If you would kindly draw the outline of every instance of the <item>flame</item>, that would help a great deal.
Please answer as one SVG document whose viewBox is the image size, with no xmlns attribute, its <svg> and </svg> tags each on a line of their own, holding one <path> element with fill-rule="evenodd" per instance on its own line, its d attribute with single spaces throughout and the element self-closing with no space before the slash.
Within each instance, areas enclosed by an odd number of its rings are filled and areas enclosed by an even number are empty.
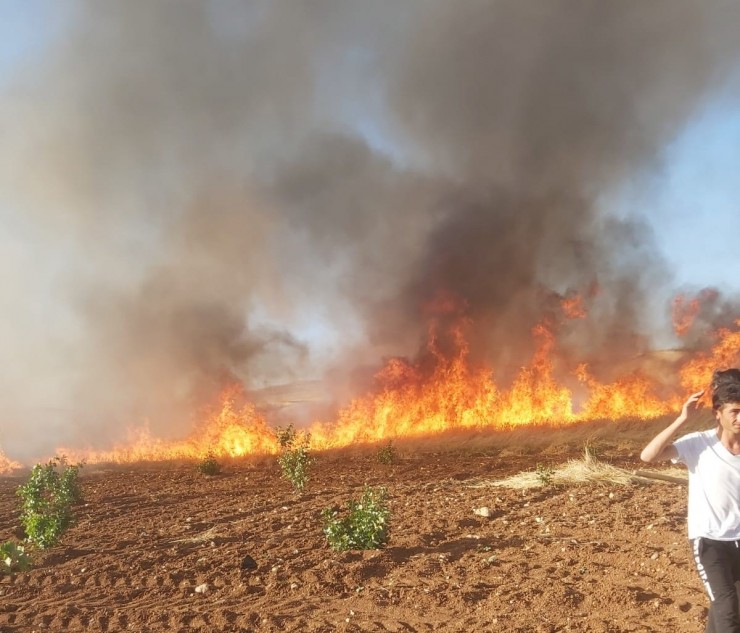
<svg viewBox="0 0 740 633">
<path fill-rule="evenodd" d="M 589 375 L 586 365 L 581 365 L 576 371 L 577 378 L 588 388 L 589 396 L 578 417 L 582 420 L 597 419 L 616 419 L 634 417 L 641 419 L 648 419 L 658 417 L 680 407 L 681 399 L 674 397 L 668 399 L 660 398 L 655 392 L 655 386 L 650 379 L 639 372 L 634 372 L 610 384 L 602 384 Z"/>
<path fill-rule="evenodd" d="M 675 296 L 672 302 L 672 319 L 674 331 L 678 336 L 685 336 L 692 326 L 701 307 L 701 304 L 698 298 L 689 300 L 683 295 L 680 294 Z"/>
<path fill-rule="evenodd" d="M 684 295 L 680 294 L 676 295 L 672 301 L 671 309 L 674 332 L 679 336 L 684 336 L 690 331 L 696 320 L 702 308 L 705 304 L 710 303 L 718 298 L 718 292 L 712 288 L 704 288 L 694 298 L 690 299 Z"/>
<path fill-rule="evenodd" d="M 544 323 L 532 330 L 538 345 L 530 363 L 519 370 L 509 389 L 499 388 L 490 370 L 473 371 L 468 362 L 469 349 L 460 329 L 454 330 L 458 353 L 449 360 L 435 353 L 436 332 L 431 333 L 429 344 L 437 363 L 431 376 L 423 381 L 420 367 L 402 359 L 392 359 L 376 377 L 380 385 L 379 393 L 358 398 L 342 411 L 334 425 L 314 425 L 310 432 L 319 447 L 339 447 L 360 442 L 374 442 L 390 438 L 419 436 L 457 429 L 504 429 L 540 423 L 564 425 L 586 420 L 630 417 L 644 419 L 654 418 L 680 407 L 681 397 L 665 399 L 658 396 L 650 379 L 636 372 L 610 384 L 603 384 L 590 375 L 584 365 L 577 367 L 573 375 L 588 388 L 590 395 L 579 411 L 575 409 L 572 392 L 555 379 L 552 362 L 555 340 L 553 333 Z M 704 377 L 709 381 L 711 371 Z"/>
<path fill-rule="evenodd" d="M 156 461 L 186 459 L 201 459 L 208 455 L 219 457 L 236 457 L 253 454 L 272 454 L 278 451 L 276 436 L 252 403 L 238 404 L 245 398 L 242 385 L 232 384 L 221 392 L 218 406 L 205 410 L 201 419 L 187 438 L 177 441 L 169 441 L 153 437 L 147 425 L 129 431 L 129 437 L 127 442 L 108 451 L 84 450 L 61 448 L 57 450 L 57 454 L 66 456 L 70 461 L 84 461 L 88 463 L 129 463 L 141 461 Z"/>
<path fill-rule="evenodd" d="M 458 429 L 504 429 L 537 424 L 566 425 L 587 420 L 629 418 L 650 419 L 678 410 L 687 394 L 708 387 L 714 369 L 738 366 L 740 359 L 740 321 L 715 333 L 711 349 L 696 354 L 677 368 L 679 383 L 671 391 L 637 370 L 608 383 L 600 382 L 584 364 L 554 371 L 554 359 L 558 357 L 555 327 L 544 322 L 533 329 L 534 354 L 516 373 L 505 389 L 490 368 L 473 365 L 466 333 L 472 323 L 455 312 L 447 297 L 442 297 L 428 309 L 438 315 L 430 318 L 424 352 L 417 359 L 393 358 L 376 374 L 376 390 L 352 401 L 332 422 L 316 422 L 308 428 L 314 448 L 332 448 L 402 437 L 417 437 Z M 232 385 L 222 392 L 216 405 L 202 412 L 191 433 L 185 439 L 172 441 L 153 436 L 146 424 L 130 431 L 128 441 L 109 450 L 60 448 L 57 452 L 72 461 L 92 463 L 204 458 L 208 454 L 223 457 L 278 453 L 277 437 L 253 403 L 248 402 L 241 385 Z M 0 452 L 0 474 L 21 467 Z M 574 388 L 585 393 L 575 405 Z"/>
<path fill-rule="evenodd" d="M 686 362 L 680 370 L 681 383 L 687 392 L 695 392 L 706 388 L 715 369 L 722 369 L 737 366 L 740 355 L 740 318 L 734 324 L 737 329 L 723 328 L 717 331 L 714 336 L 715 344 L 709 352 L 699 353 L 692 359 Z"/>
<path fill-rule="evenodd" d="M 0 474 L 12 472 L 14 470 L 22 468 L 21 464 L 8 458 L 0 447 Z"/>
<path fill-rule="evenodd" d="M 587 317 L 587 313 L 584 305 L 584 301 L 582 295 L 578 294 L 574 296 L 565 298 L 561 301 L 561 305 L 563 312 L 567 318 L 574 319 L 583 319 Z"/>
</svg>

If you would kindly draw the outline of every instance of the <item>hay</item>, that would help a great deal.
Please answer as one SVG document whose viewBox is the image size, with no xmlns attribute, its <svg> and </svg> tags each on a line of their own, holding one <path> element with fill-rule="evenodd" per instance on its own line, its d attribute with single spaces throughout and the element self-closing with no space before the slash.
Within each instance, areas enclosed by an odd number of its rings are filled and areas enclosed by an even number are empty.
<svg viewBox="0 0 740 633">
<path fill-rule="evenodd" d="M 202 543 L 222 537 L 218 530 L 216 525 L 203 532 L 191 537 L 176 539 L 172 539 L 172 543 Z"/>
<path fill-rule="evenodd" d="M 651 477 L 651 472 L 642 470 L 632 472 L 600 461 L 586 447 L 583 458 L 578 460 L 570 460 L 562 466 L 550 469 L 539 466 L 537 470 L 522 472 L 504 479 L 479 482 L 470 487 L 504 487 L 518 489 L 541 487 L 548 485 L 567 485 L 599 483 L 603 484 L 622 485 L 638 483 L 671 483 L 686 482 L 685 470 L 678 468 L 667 469 L 657 473 L 655 478 Z"/>
</svg>

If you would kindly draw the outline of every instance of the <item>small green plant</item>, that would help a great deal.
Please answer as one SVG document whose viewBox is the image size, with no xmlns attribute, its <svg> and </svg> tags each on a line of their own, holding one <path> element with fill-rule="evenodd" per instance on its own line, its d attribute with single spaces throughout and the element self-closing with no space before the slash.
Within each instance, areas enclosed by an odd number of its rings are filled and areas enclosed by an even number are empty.
<svg viewBox="0 0 740 633">
<path fill-rule="evenodd" d="M 17 489 L 17 494 L 22 500 L 22 504 L 20 520 L 26 534 L 27 540 L 42 549 L 55 545 L 60 539 L 62 535 L 74 522 L 73 505 L 82 500 L 78 479 L 80 465 L 67 465 L 65 458 L 55 458 L 44 464 L 37 464 L 32 468 L 28 481 Z"/>
<path fill-rule="evenodd" d="M 220 474 L 222 470 L 220 464 L 213 453 L 209 452 L 198 465 L 197 468 L 198 472 L 204 475 L 213 476 Z"/>
<path fill-rule="evenodd" d="M 337 510 L 329 508 L 323 509 L 322 516 L 324 523 L 323 531 L 331 548 L 338 551 L 377 549 L 388 542 L 389 534 L 389 526 L 390 512 L 387 499 L 387 490 L 383 487 L 373 488 L 366 485 L 362 496 L 359 501 L 351 500 L 348 505 L 348 513 L 343 517 L 339 517 Z"/>
<path fill-rule="evenodd" d="M 298 435 L 293 426 L 289 425 L 286 429 L 276 428 L 276 437 L 281 448 L 281 452 L 277 459 L 284 478 L 291 482 L 296 492 L 302 492 L 309 479 L 309 470 L 314 460 L 309 451 L 310 443 L 310 434 L 304 434 L 300 440 Z"/>
<path fill-rule="evenodd" d="M 392 440 L 389 440 L 387 444 L 379 448 L 376 454 L 376 458 L 379 463 L 389 465 L 394 463 L 397 459 L 397 452 L 394 445 Z"/>
<path fill-rule="evenodd" d="M 18 544 L 13 541 L 6 541 L 0 545 L 0 574 L 11 574 L 20 571 L 26 571 L 30 569 L 31 565 L 30 559 L 23 546 Z"/>
<path fill-rule="evenodd" d="M 537 478 L 543 485 L 547 486 L 552 484 L 552 478 L 554 474 L 554 469 L 551 468 L 542 464 L 538 463 L 536 469 L 535 473 Z"/>
</svg>

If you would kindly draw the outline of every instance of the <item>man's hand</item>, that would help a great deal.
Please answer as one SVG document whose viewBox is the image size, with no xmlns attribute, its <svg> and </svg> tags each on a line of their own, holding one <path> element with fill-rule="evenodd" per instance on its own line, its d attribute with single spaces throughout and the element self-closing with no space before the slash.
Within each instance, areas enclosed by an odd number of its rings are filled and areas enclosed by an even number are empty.
<svg viewBox="0 0 740 633">
<path fill-rule="evenodd" d="M 687 419 L 689 414 L 689 410 L 692 404 L 698 406 L 697 404 L 706 391 L 702 390 L 691 395 L 686 401 L 683 405 L 681 413 L 678 418 L 684 421 Z"/>
<path fill-rule="evenodd" d="M 681 426 L 685 423 L 688 418 L 690 409 L 694 404 L 694 408 L 706 391 L 702 390 L 693 394 L 686 400 L 678 417 L 665 429 L 652 439 L 650 443 L 643 449 L 640 456 L 642 460 L 649 463 L 663 460 L 674 459 L 678 457 L 678 452 L 672 442 L 672 438 Z"/>
</svg>

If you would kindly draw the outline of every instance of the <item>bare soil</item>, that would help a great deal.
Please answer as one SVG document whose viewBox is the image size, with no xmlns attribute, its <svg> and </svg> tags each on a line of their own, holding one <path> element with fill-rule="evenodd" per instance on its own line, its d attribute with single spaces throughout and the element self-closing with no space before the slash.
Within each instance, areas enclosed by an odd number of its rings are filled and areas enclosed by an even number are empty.
<svg viewBox="0 0 740 633">
<path fill-rule="evenodd" d="M 708 602 L 695 572 L 685 534 L 686 486 L 660 482 L 648 485 L 589 484 L 517 490 L 493 487 L 485 483 L 534 467 L 537 459 L 554 463 L 580 455 L 510 455 L 504 451 L 405 453 L 392 465 L 379 464 L 374 454 L 320 455 L 305 493 L 296 495 L 271 459 L 227 464 L 223 474 L 210 477 L 199 474 L 193 464 L 153 464 L 80 471 L 85 503 L 77 508 L 78 521 L 55 549 L 34 553 L 34 570 L 0 578 L 0 630 L 4 633 L 40 631 L 180 631 L 413 632 L 432 631 L 581 632 L 671 631 L 679 633 L 703 630 Z M 322 532 L 321 509 L 359 498 L 365 484 L 387 486 L 391 495 L 392 531 L 389 545 L 378 551 L 332 552 Z M 0 541 L 21 536 L 15 490 L 22 478 L 0 477 Z M 632 455 L 623 455 L 609 461 L 630 468 L 638 467 Z M 247 554 L 258 564 L 256 570 L 241 567 Z M 488 519 L 473 512 L 484 505 L 492 511 Z M 207 583 L 204 594 L 194 589 Z"/>
</svg>

